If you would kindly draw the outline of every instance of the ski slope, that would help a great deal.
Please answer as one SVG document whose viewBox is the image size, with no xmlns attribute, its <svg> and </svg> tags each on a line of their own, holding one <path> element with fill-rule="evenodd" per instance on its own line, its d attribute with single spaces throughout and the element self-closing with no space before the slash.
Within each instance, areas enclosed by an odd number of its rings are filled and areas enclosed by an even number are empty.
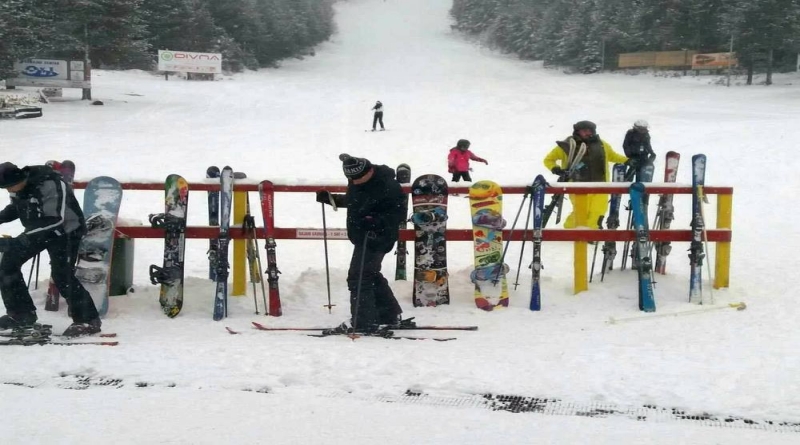
<svg viewBox="0 0 800 445">
<path fill-rule="evenodd" d="M 9 347 L 0 349 L 0 433 L 5 443 L 154 443 L 399 444 L 589 443 L 598 444 L 751 443 L 790 444 L 800 436 L 762 421 L 800 423 L 798 308 L 793 273 L 799 241 L 793 204 L 800 182 L 791 149 L 800 120 L 800 76 L 778 75 L 774 86 L 717 86 L 710 77 L 674 77 L 622 74 L 570 75 L 497 53 L 450 31 L 447 0 L 352 0 L 336 4 L 338 33 L 309 59 L 287 61 L 279 68 L 226 76 L 215 82 L 189 82 L 138 71 L 95 71 L 93 96 L 106 104 L 90 107 L 75 90 L 44 107 L 44 118 L 0 123 L 0 158 L 22 165 L 72 158 L 80 181 L 107 174 L 121 181 L 159 181 L 176 172 L 191 182 L 202 181 L 207 165 L 230 165 L 254 181 L 297 184 L 345 184 L 338 155 L 344 152 L 386 165 L 411 164 L 413 178 L 424 173 L 446 174 L 446 152 L 464 137 L 490 165 L 474 164 L 473 178 L 520 186 L 545 172 L 542 157 L 582 119 L 595 121 L 601 136 L 620 152 L 624 133 L 638 117 L 650 121 L 658 178 L 668 149 L 683 155 L 677 182 L 690 183 L 690 155 L 703 152 L 708 156 L 706 184 L 734 186 L 731 288 L 713 291 L 718 306 L 745 301 L 747 311 L 725 309 L 677 317 L 660 317 L 611 325 L 608 318 L 639 317 L 635 272 L 617 270 L 579 295 L 572 295 L 572 244 L 544 243 L 542 312 L 529 312 L 531 248 L 526 246 L 518 288 L 509 285 L 511 307 L 489 314 L 475 308 L 468 276 L 472 266 L 471 243 L 448 244 L 452 304 L 435 308 L 412 308 L 409 282 L 391 282 L 405 312 L 425 324 L 480 325 L 479 332 L 429 334 L 459 337 L 449 342 L 304 337 L 301 332 L 266 333 L 249 329 L 251 320 L 275 326 L 332 326 L 348 318 L 347 266 L 353 246 L 345 241 L 329 241 L 333 311 L 328 314 L 323 246 L 320 241 L 280 241 L 277 248 L 284 316 L 270 319 L 253 313 L 253 294 L 231 299 L 228 320 L 212 322 L 213 284 L 207 279 L 206 240 L 187 241 L 187 287 L 181 316 L 169 320 L 160 311 L 157 286 L 149 285 L 147 265 L 161 263 L 163 241 L 136 239 L 135 292 L 112 298 L 103 331 L 119 333 L 120 347 Z M 656 276 L 656 315 L 696 310 L 688 301 L 688 244 L 675 243 L 667 264 L 668 276 Z M 275 222 L 281 227 L 322 227 L 321 209 L 311 193 L 278 193 Z M 524 414 L 487 410 L 475 401 L 484 393 L 554 399 L 577 408 Z M 161 193 L 125 191 L 120 216 L 126 224 L 146 223 L 148 214 L 164 211 Z M 734 420 L 726 428 L 649 412 L 645 420 L 633 414 L 644 405 L 755 420 L 757 426 Z M 63 305 L 60 313 L 44 312 L 45 266 L 35 295 L 40 319 L 60 331 L 70 323 Z M 189 198 L 189 225 L 206 225 L 206 195 L 195 191 Z M 468 200 L 453 197 L 448 227 L 469 227 Z M 369 132 L 375 100 L 384 102 L 387 132 Z M 690 198 L 678 196 L 674 229 L 689 226 Z M 506 257 L 513 283 L 521 247 L 515 242 Z M 511 224 L 522 197 L 507 196 L 504 214 Z M 328 227 L 344 227 L 344 212 L 327 209 Z M 22 228 L 15 222 L 0 227 L 0 233 L 17 234 Z M 383 272 L 393 275 L 395 257 L 387 254 Z M 428 394 L 418 404 L 406 392 Z M 710 227 L 717 197 L 711 196 Z M 242 332 L 230 336 L 225 325 Z"/>
</svg>

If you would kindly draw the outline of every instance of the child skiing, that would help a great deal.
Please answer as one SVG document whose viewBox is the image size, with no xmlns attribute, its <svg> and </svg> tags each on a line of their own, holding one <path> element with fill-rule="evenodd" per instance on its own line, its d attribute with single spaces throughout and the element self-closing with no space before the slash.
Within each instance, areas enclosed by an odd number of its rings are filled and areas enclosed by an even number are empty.
<svg viewBox="0 0 800 445">
<path fill-rule="evenodd" d="M 470 169 L 469 163 L 471 159 L 477 162 L 481 162 L 488 165 L 488 161 L 477 156 L 469 150 L 471 143 L 465 139 L 460 139 L 455 147 L 450 150 L 448 157 L 448 172 L 453 174 L 452 182 L 458 182 L 462 178 L 468 182 L 472 181 L 471 177 L 469 173 Z"/>
</svg>

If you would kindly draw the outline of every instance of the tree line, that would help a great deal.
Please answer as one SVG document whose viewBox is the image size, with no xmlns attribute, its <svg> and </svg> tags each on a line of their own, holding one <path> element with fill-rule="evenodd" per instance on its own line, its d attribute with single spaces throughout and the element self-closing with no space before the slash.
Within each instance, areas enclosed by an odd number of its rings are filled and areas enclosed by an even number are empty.
<svg viewBox="0 0 800 445">
<path fill-rule="evenodd" d="M 1 0 L 0 5 L 0 80 L 9 75 L 15 60 L 39 57 L 83 59 L 87 52 L 93 67 L 123 69 L 133 68 L 153 69 L 158 49 L 223 53 L 223 69 L 234 71 L 250 68 L 273 66 L 282 59 L 312 54 L 314 45 L 328 39 L 334 30 L 332 0 Z"/>
<path fill-rule="evenodd" d="M 735 53 L 751 77 L 755 68 L 794 69 L 800 46 L 800 0 L 453 0 L 451 14 L 455 21 L 454 28 L 480 37 L 494 47 L 530 60 L 543 60 L 545 64 L 569 67 L 577 72 L 588 73 L 616 67 L 616 56 L 621 53 L 648 51 L 696 50 L 702 52 L 728 52 L 732 37 Z"/>
</svg>

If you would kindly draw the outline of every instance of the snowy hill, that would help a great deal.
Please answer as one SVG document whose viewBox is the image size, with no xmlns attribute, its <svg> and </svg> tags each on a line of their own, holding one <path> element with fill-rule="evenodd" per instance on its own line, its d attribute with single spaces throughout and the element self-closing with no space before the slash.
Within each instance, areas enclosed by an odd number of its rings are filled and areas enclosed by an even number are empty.
<svg viewBox="0 0 800 445">
<path fill-rule="evenodd" d="M 208 165 L 230 165 L 255 180 L 269 179 L 277 183 L 345 183 L 337 155 L 345 152 L 391 166 L 409 162 L 414 176 L 424 173 L 446 174 L 446 154 L 459 138 L 472 140 L 472 150 L 490 163 L 474 165 L 473 178 L 520 185 L 545 172 L 542 157 L 583 118 L 595 121 L 600 135 L 619 151 L 625 131 L 639 117 L 651 122 L 659 177 L 667 149 L 684 155 L 677 182 L 690 183 L 689 158 L 696 153 L 708 154 L 707 184 L 734 186 L 731 288 L 713 291 L 718 305 L 746 301 L 747 311 L 723 310 L 610 325 L 607 319 L 638 316 L 635 272 L 617 270 L 579 295 L 572 295 L 572 244 L 544 243 L 543 311 L 528 311 L 530 246 L 524 252 L 520 279 L 508 309 L 488 314 L 473 307 L 471 243 L 448 243 L 452 305 L 434 308 L 412 308 L 409 282 L 391 282 L 406 314 L 426 324 L 479 325 L 480 331 L 454 334 L 459 340 L 446 342 L 306 337 L 296 332 L 268 333 L 250 329 L 251 320 L 275 326 L 332 326 L 348 319 L 347 264 L 353 247 L 346 241 L 329 242 L 333 313 L 328 315 L 323 247 L 320 241 L 279 241 L 277 249 L 284 317 L 254 316 L 252 294 L 232 299 L 228 320 L 211 321 L 213 284 L 205 278 L 207 240 L 187 242 L 187 288 L 183 312 L 174 320 L 161 314 L 157 287 L 149 284 L 146 266 L 161 263 L 163 241 L 136 240 L 135 292 L 113 298 L 103 330 L 119 333 L 119 347 L 10 347 L 0 349 L 0 406 L 3 443 L 107 443 L 112 434 L 116 443 L 278 443 L 282 444 L 557 443 L 796 443 L 800 413 L 798 306 L 792 272 L 800 241 L 794 229 L 798 161 L 791 157 L 795 128 L 800 127 L 800 76 L 783 74 L 772 87 L 720 87 L 706 77 L 671 78 L 613 73 L 577 77 L 498 54 L 451 33 L 447 0 L 353 0 L 337 4 L 338 33 L 307 59 L 286 61 L 281 68 L 227 76 L 216 82 L 190 82 L 139 72 L 94 71 L 94 95 L 106 104 L 100 108 L 80 101 L 78 91 L 65 91 L 65 98 L 44 107 L 44 118 L 0 123 L 1 158 L 23 166 L 53 159 L 74 159 L 79 180 L 107 174 L 121 180 L 161 181 L 171 172 L 199 182 Z M 687 244 L 674 244 L 666 276 L 657 276 L 656 315 L 689 311 Z M 281 227 L 321 227 L 322 215 L 312 193 L 278 193 L 275 222 Z M 125 191 L 120 218 L 134 223 L 162 210 L 161 193 Z M 484 393 L 549 399 L 534 411 L 557 416 L 489 411 Z M 65 312 L 44 312 L 43 280 L 34 295 L 41 320 L 62 331 L 70 322 Z M 206 225 L 205 192 L 190 193 L 189 225 Z M 452 198 L 450 228 L 469 227 L 467 200 Z M 387 132 L 369 133 L 374 101 L 384 102 Z M 688 197 L 676 197 L 675 229 L 689 227 Z M 515 242 L 507 255 L 513 281 L 521 248 Z M 511 222 L 522 197 L 508 196 L 504 215 Z M 344 227 L 344 212 L 327 212 L 328 227 Z M 713 419 L 688 420 L 671 408 Z M 387 254 L 383 272 L 394 273 L 394 257 Z M 17 223 L 2 226 L 2 233 L 19 234 Z M 230 336 L 225 325 L 242 332 Z"/>
</svg>

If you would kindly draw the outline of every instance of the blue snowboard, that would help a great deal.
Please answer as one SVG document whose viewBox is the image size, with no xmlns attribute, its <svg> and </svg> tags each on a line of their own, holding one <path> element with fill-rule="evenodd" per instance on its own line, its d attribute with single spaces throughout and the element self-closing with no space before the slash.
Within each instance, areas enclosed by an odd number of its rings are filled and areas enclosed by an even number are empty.
<svg viewBox="0 0 800 445">
<path fill-rule="evenodd" d="M 81 241 L 78 251 L 76 267 L 76 277 L 91 295 L 100 316 L 104 316 L 108 310 L 108 298 L 110 281 L 109 277 L 117 218 L 122 198 L 122 188 L 118 181 L 109 177 L 102 176 L 93 179 L 88 183 L 84 195 L 83 211 L 86 219 L 87 233 Z"/>
</svg>

